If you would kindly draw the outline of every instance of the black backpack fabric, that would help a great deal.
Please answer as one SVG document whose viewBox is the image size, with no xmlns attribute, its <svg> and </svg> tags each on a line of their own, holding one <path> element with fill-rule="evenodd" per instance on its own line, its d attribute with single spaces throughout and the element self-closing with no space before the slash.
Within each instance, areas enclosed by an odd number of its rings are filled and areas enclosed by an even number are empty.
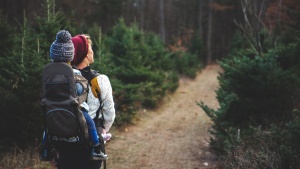
<svg viewBox="0 0 300 169">
<path fill-rule="evenodd" d="M 82 143 L 87 141 L 89 137 L 88 132 L 86 121 L 79 106 L 82 102 L 86 101 L 87 96 L 88 92 L 88 81 L 84 77 L 79 75 L 75 75 L 73 70 L 71 66 L 67 63 L 63 62 L 52 62 L 45 66 L 42 73 L 42 93 L 41 104 L 43 108 L 44 112 L 45 122 L 45 132 L 46 132 L 48 141 L 54 143 L 62 142 L 67 143 Z M 75 83 L 80 83 L 84 90 L 81 95 L 77 96 L 76 87 Z"/>
</svg>

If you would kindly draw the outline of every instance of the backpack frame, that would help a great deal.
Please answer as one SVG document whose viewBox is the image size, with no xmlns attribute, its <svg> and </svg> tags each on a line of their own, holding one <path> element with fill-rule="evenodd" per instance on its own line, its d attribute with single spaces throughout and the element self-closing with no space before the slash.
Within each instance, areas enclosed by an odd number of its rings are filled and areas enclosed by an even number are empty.
<svg viewBox="0 0 300 169">
<path fill-rule="evenodd" d="M 44 67 L 42 74 L 42 95 L 41 104 L 44 112 L 45 128 L 45 132 L 47 135 L 47 139 L 51 144 L 70 143 L 86 143 L 89 137 L 88 132 L 86 121 L 80 108 L 80 104 L 86 100 L 88 91 L 88 81 L 84 77 L 79 75 L 75 75 L 73 70 L 71 66 L 67 63 L 63 62 L 51 62 Z M 78 96 L 76 90 L 75 83 L 79 83 L 83 86 L 84 90 L 82 95 Z"/>
</svg>

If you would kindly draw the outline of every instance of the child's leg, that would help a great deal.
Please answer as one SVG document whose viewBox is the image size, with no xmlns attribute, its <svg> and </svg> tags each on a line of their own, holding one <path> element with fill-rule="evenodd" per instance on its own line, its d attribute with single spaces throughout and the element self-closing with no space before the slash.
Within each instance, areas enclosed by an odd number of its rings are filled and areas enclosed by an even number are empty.
<svg viewBox="0 0 300 169">
<path fill-rule="evenodd" d="M 41 149 L 40 152 L 40 160 L 45 161 L 49 160 L 47 159 L 48 155 L 49 151 L 48 153 L 48 148 L 46 144 L 47 138 L 45 130 L 43 134 Z"/>
<path fill-rule="evenodd" d="M 41 149 L 40 150 L 40 160 L 43 161 L 49 161 L 54 160 L 55 156 L 56 158 L 56 153 L 53 148 L 49 143 L 47 133 L 45 130 L 43 134 Z"/>
<path fill-rule="evenodd" d="M 92 157 L 92 159 L 97 160 L 105 160 L 107 159 L 107 155 L 102 152 L 101 151 L 101 146 L 99 142 L 97 132 L 94 121 L 92 119 L 86 111 L 84 109 L 83 114 L 86 120 L 88 128 L 89 135 L 93 145 L 94 146 L 92 152 L 91 151 Z"/>
<path fill-rule="evenodd" d="M 47 137 L 47 135 L 45 131 L 44 131 L 43 135 L 42 144 L 44 145 L 46 141 Z"/>
<path fill-rule="evenodd" d="M 83 114 L 85 118 L 87 123 L 89 136 L 91 140 L 93 145 L 98 145 L 99 143 L 97 132 L 96 127 L 93 120 L 92 119 L 86 111 L 87 110 L 83 110 Z"/>
</svg>

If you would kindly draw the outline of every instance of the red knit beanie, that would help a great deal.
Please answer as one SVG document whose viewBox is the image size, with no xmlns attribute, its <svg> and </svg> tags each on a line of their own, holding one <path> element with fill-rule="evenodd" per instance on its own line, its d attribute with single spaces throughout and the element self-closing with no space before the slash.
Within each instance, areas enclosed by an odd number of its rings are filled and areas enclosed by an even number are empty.
<svg viewBox="0 0 300 169">
<path fill-rule="evenodd" d="M 88 42 L 85 37 L 81 35 L 77 35 L 77 36 L 71 38 L 73 39 L 71 39 L 74 45 L 75 50 L 74 54 L 74 58 L 72 62 L 70 63 L 73 65 L 77 65 L 83 61 L 83 59 L 87 56 L 88 50 L 88 46 L 89 48 Z"/>
</svg>

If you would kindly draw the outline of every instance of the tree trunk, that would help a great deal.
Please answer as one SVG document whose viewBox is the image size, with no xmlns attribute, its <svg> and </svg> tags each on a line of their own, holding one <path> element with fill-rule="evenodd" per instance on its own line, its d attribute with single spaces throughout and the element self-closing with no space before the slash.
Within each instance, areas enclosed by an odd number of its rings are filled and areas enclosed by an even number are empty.
<svg viewBox="0 0 300 169">
<path fill-rule="evenodd" d="M 201 38 L 203 34 L 203 29 L 202 25 L 203 19 L 202 20 L 203 16 L 203 4 L 204 6 L 203 0 L 198 0 L 198 20 L 199 24 L 198 22 L 198 27 L 200 35 Z"/>
<path fill-rule="evenodd" d="M 144 0 L 141 0 L 140 3 L 140 14 L 141 12 L 140 17 L 140 27 L 143 31 L 144 29 Z"/>
<path fill-rule="evenodd" d="M 212 14 L 213 16 L 213 10 L 211 6 L 210 6 L 209 10 L 208 23 L 207 38 L 207 45 L 206 43 L 207 49 L 207 64 L 209 64 L 212 60 L 212 51 L 211 47 L 212 39 L 212 29 L 213 19 Z M 209 5 L 211 5 L 213 1 L 214 0 L 209 0 Z"/>
<path fill-rule="evenodd" d="M 164 43 L 165 41 L 165 29 L 164 14 L 164 5 L 163 0 L 160 0 L 159 8 L 160 16 L 160 34 L 163 41 Z"/>
</svg>

